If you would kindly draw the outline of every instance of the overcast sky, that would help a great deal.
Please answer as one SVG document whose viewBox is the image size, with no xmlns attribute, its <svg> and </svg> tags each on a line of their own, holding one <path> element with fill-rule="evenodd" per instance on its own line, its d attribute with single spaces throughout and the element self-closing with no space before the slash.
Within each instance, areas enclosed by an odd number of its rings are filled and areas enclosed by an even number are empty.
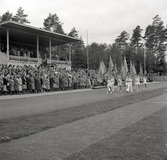
<svg viewBox="0 0 167 160">
<path fill-rule="evenodd" d="M 129 33 L 131 38 L 132 34 L 137 25 L 140 25 L 143 30 L 143 35 L 147 26 L 153 22 L 152 18 L 158 14 L 166 26 L 167 22 L 167 13 L 166 9 L 167 5 L 167 0 L 0 0 L 0 16 L 7 11 L 15 15 L 19 7 L 21 7 L 24 9 L 24 13 L 28 15 L 27 19 L 31 22 L 30 25 L 37 27 L 43 27 L 44 20 L 48 17 L 49 13 L 54 14 L 56 13 L 60 20 L 63 24 L 63 28 L 65 33 L 69 33 L 74 26 L 79 32 L 79 36 L 83 38 L 85 45 L 87 44 L 87 31 L 88 33 L 88 44 L 91 44 L 92 42 L 112 44 L 119 35 L 124 30 Z"/>
</svg>

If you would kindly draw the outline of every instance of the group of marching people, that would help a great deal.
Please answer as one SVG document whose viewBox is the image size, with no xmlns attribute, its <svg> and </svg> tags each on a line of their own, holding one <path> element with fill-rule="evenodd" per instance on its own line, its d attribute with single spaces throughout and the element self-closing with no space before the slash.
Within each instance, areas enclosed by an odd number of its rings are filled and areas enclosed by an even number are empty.
<svg viewBox="0 0 167 160">
<path fill-rule="evenodd" d="M 116 86 L 116 92 L 122 92 L 122 87 L 125 86 L 126 86 L 126 92 L 129 93 L 129 92 L 133 92 L 133 89 L 137 90 L 135 91 L 140 91 L 141 89 L 141 82 L 143 85 L 143 89 L 147 89 L 147 80 L 146 76 L 140 77 L 140 76 L 136 74 L 135 77 L 133 77 L 129 74 L 126 75 L 126 77 L 124 77 L 124 79 L 118 74 L 119 75 L 115 75 L 113 72 L 111 76 L 107 75 L 106 74 L 107 88 L 107 94 L 109 93 L 113 93 L 115 89 L 115 84 Z"/>
</svg>

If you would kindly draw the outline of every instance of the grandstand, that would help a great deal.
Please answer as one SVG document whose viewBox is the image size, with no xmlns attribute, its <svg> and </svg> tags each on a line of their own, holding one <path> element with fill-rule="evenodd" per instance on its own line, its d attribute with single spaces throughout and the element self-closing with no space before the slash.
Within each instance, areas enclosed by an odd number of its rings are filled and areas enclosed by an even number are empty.
<svg viewBox="0 0 167 160">
<path fill-rule="evenodd" d="M 49 64 L 53 64 L 70 66 L 71 64 L 71 58 L 67 61 L 53 60 L 51 57 L 52 47 L 55 46 L 73 43 L 80 41 L 79 39 L 60 34 L 42 29 L 34 27 L 29 25 L 21 24 L 16 22 L 10 21 L 7 21 L 0 23 L 0 64 L 11 65 L 9 64 L 16 65 L 33 65 L 31 66 L 37 65 L 37 66 L 41 64 L 42 60 L 41 56 L 45 57 L 44 56 L 45 52 L 50 56 L 46 57 L 46 62 Z M 70 55 L 70 50 L 69 53 Z"/>
</svg>

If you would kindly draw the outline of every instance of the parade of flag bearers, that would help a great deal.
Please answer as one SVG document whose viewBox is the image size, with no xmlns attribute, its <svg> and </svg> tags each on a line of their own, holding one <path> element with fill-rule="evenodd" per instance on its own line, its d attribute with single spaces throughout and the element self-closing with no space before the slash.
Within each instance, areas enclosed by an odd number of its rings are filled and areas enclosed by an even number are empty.
<svg viewBox="0 0 167 160">
<path fill-rule="evenodd" d="M 113 61 L 110 55 L 109 64 L 107 69 L 103 61 L 101 61 L 99 69 L 97 76 L 97 82 L 103 85 L 106 84 L 103 82 L 106 82 L 107 91 L 106 94 L 113 93 L 115 89 L 117 93 L 122 92 L 123 92 L 123 87 L 125 88 L 125 92 L 130 93 L 134 92 L 135 90 L 136 92 L 146 89 L 147 89 L 147 78 L 143 72 L 143 69 L 141 63 L 140 64 L 139 73 L 136 72 L 136 69 L 134 64 L 131 59 L 130 61 L 129 70 L 128 68 L 127 61 L 125 56 L 125 54 L 123 58 L 123 62 L 121 65 L 120 71 L 117 70 L 117 66 L 115 62 L 113 65 Z M 142 85 L 142 88 L 141 87 Z"/>
</svg>

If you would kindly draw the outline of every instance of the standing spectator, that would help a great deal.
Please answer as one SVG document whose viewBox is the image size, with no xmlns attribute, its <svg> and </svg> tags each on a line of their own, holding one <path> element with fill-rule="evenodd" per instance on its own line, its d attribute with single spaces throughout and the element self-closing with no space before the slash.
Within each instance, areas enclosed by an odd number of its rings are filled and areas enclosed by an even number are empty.
<svg viewBox="0 0 167 160">
<path fill-rule="evenodd" d="M 42 89 L 41 78 L 39 74 L 37 76 L 37 92 L 41 93 Z"/>
<path fill-rule="evenodd" d="M 50 81 L 49 76 L 46 76 L 46 90 L 47 92 L 50 91 Z"/>
<path fill-rule="evenodd" d="M 23 94 L 26 93 L 27 89 L 27 83 L 26 76 L 24 74 L 22 77 L 22 85 L 23 83 L 22 88 Z"/>
<path fill-rule="evenodd" d="M 13 76 L 10 76 L 9 82 L 10 90 L 10 94 L 14 94 L 14 81 Z"/>
<path fill-rule="evenodd" d="M 72 89 L 72 76 L 70 74 L 68 77 L 68 83 L 69 89 Z"/>
<path fill-rule="evenodd" d="M 51 74 L 49 78 L 50 82 L 50 90 L 53 91 L 54 90 L 54 86 L 55 80 L 54 82 L 53 74 Z"/>
<path fill-rule="evenodd" d="M 46 90 L 46 80 L 44 75 L 42 75 L 41 78 L 42 90 L 42 92 L 45 92 Z"/>
<path fill-rule="evenodd" d="M 31 88 L 31 92 L 34 93 L 35 93 L 35 81 L 33 75 L 31 73 L 30 78 Z"/>
<path fill-rule="evenodd" d="M 1 72 L 0 74 L 0 95 L 2 94 L 3 88 L 2 90 L 3 86 L 3 77 Z"/>
<path fill-rule="evenodd" d="M 18 82 L 16 74 L 14 77 L 14 93 L 17 94 L 18 94 Z"/>
<path fill-rule="evenodd" d="M 72 81 L 73 79 L 73 89 L 77 89 L 77 79 L 74 73 L 73 77 Z"/>
<path fill-rule="evenodd" d="M 55 85 L 56 86 L 54 86 L 56 91 L 59 90 L 59 77 L 57 73 L 54 77 Z"/>
<path fill-rule="evenodd" d="M 87 80 L 86 84 L 87 82 L 87 87 L 90 88 L 91 86 L 91 80 L 89 76 L 86 80 Z"/>
<path fill-rule="evenodd" d="M 20 75 L 18 75 L 18 90 L 19 94 L 22 93 L 22 79 Z"/>
<path fill-rule="evenodd" d="M 64 82 L 64 86 L 65 90 L 68 90 L 68 78 L 66 74 L 65 74 L 63 80 Z"/>
<path fill-rule="evenodd" d="M 64 90 L 64 85 L 63 76 L 64 75 L 60 74 L 59 79 L 59 86 L 60 90 Z"/>
<path fill-rule="evenodd" d="M 8 83 L 7 76 L 4 76 L 3 79 L 3 92 L 6 96 L 7 92 L 7 85 Z"/>
<path fill-rule="evenodd" d="M 30 75 L 28 73 L 26 77 L 27 89 L 27 93 L 30 93 L 31 91 L 31 84 Z"/>
</svg>

